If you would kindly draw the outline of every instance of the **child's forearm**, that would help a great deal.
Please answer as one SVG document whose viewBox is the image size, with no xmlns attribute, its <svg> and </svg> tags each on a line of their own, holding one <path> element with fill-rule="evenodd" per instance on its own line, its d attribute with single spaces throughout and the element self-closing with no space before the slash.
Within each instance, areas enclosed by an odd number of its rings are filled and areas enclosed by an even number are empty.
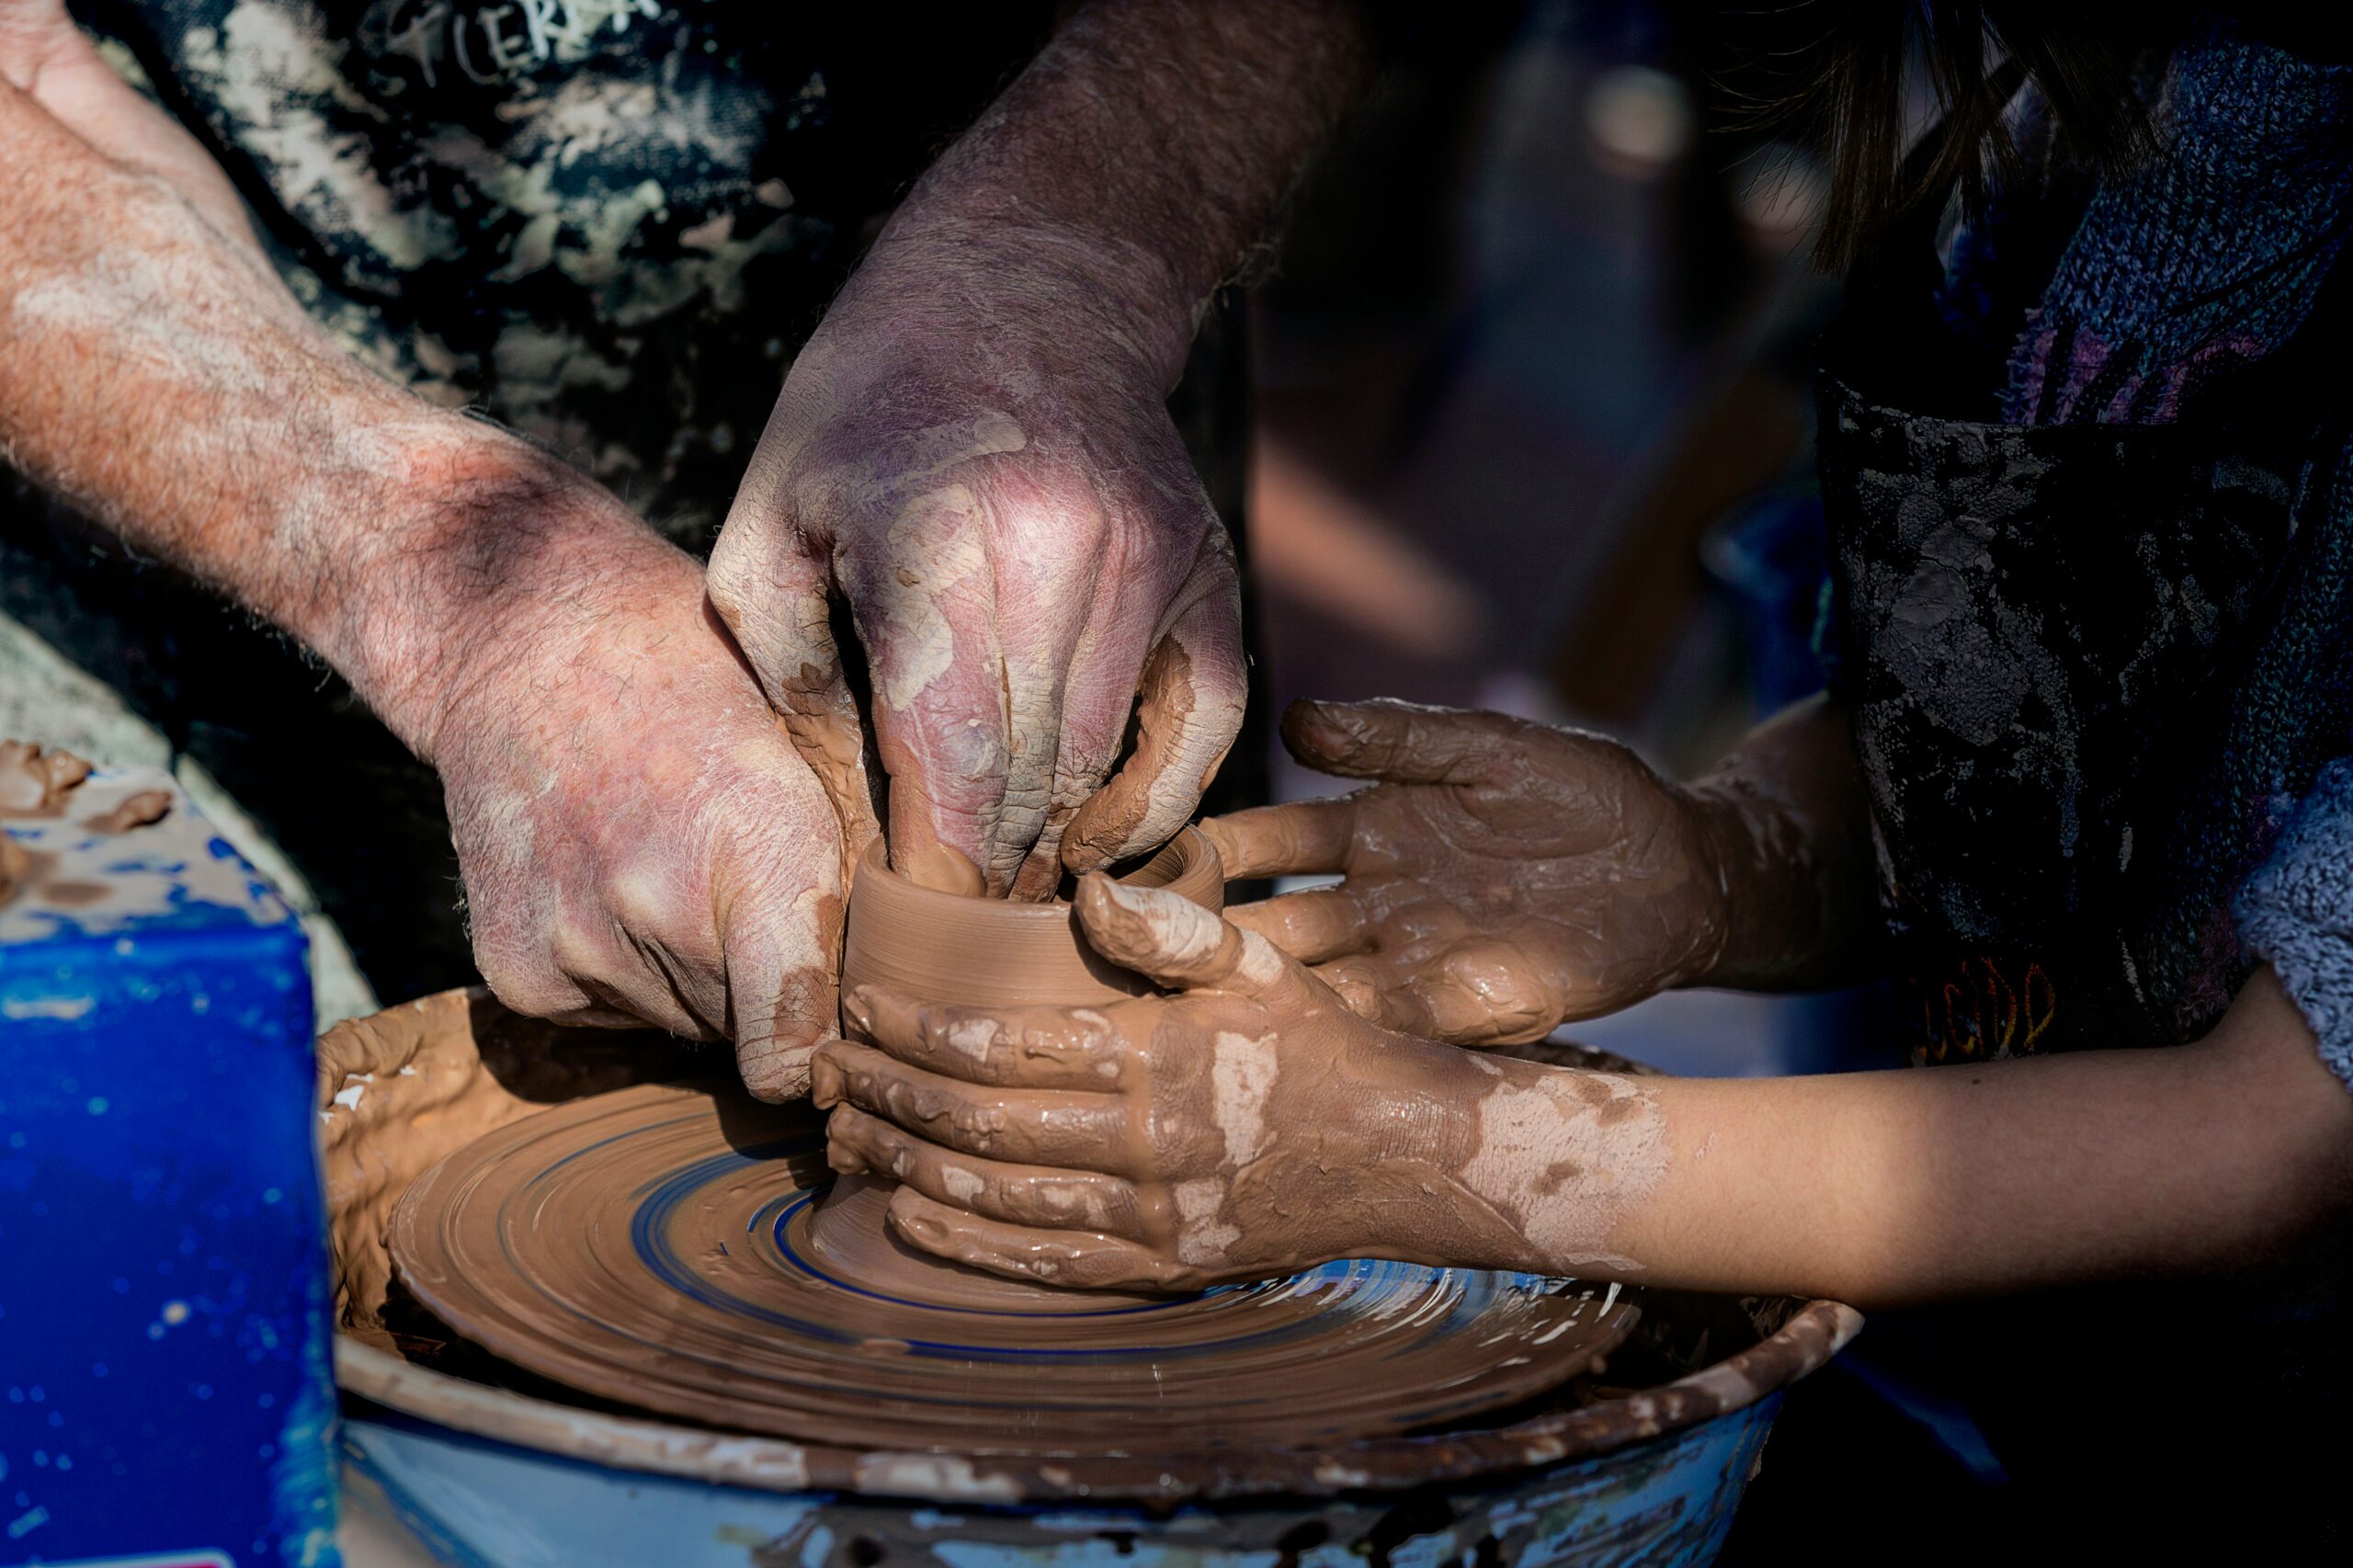
<svg viewBox="0 0 2353 1568">
<path fill-rule="evenodd" d="M 2353 1184 L 2353 1097 L 2318 1059 L 2310 1031 L 2268 970 L 2261 970 L 2206 1040 L 2175 1050 L 2120 1051 L 1918 1070 L 1759 1081 L 1677 1079 L 1639 1081 L 1647 1108 L 1619 1118 L 1615 1163 L 1636 1181 L 1611 1184 L 1620 1208 L 1603 1247 L 1629 1267 L 1596 1268 L 1589 1259 L 1539 1259 L 1539 1267 L 1682 1288 L 1829 1296 L 1868 1308 L 2109 1278 L 2214 1271 L 2271 1254 L 2345 1206 Z M 1563 1201 L 1588 1201 L 1570 1181 Z M 1563 1151 L 1590 1164 L 1592 1150 Z"/>
<path fill-rule="evenodd" d="M 1847 711 L 1824 694 L 1791 706 L 1750 733 L 1733 754 L 1688 788 L 1706 811 L 1704 828 L 1722 892 L 1725 929 L 1719 959 L 1693 983 L 1756 990 L 1805 989 L 1847 983 L 1867 973 L 1882 928 L 1876 895 L 1866 800 Z"/>
</svg>

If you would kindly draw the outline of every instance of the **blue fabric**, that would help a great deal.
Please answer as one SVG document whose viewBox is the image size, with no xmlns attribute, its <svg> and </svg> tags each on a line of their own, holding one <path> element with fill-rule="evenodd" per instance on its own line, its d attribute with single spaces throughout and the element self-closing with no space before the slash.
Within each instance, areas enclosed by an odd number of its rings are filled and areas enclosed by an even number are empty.
<svg viewBox="0 0 2353 1568">
<path fill-rule="evenodd" d="M 2241 937 L 2252 956 L 2269 963 L 2315 1033 L 2323 1061 L 2353 1090 L 2353 762 L 2340 761 L 2328 768 L 2290 816 L 2269 858 L 2246 882 L 2236 903 Z"/>
</svg>

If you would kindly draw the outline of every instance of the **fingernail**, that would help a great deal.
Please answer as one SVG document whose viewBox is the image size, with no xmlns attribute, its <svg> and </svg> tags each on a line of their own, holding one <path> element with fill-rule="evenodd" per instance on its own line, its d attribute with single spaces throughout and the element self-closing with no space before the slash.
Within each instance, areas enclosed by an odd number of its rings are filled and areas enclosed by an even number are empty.
<svg viewBox="0 0 2353 1568">
<path fill-rule="evenodd" d="M 828 1166 L 837 1174 L 847 1176 L 858 1176 L 870 1174 L 868 1163 L 857 1153 L 829 1137 L 826 1147 L 826 1154 Z"/>
<path fill-rule="evenodd" d="M 845 1077 L 838 1066 L 821 1051 L 813 1060 L 811 1065 L 811 1096 L 813 1104 L 819 1109 L 830 1109 L 842 1103 L 845 1097 Z"/>
<path fill-rule="evenodd" d="M 860 1033 L 871 1039 L 874 1033 L 872 1027 L 873 996 L 868 987 L 861 985 L 853 988 L 844 998 L 844 1006 L 847 1021 Z"/>
</svg>

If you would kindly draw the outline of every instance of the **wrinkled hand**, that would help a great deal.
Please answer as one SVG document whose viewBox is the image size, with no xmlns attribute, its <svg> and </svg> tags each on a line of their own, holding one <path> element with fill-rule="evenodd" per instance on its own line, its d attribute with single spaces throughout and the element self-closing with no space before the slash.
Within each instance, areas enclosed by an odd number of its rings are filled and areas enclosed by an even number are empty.
<svg viewBox="0 0 2353 1568">
<path fill-rule="evenodd" d="M 1533 1257 L 1514 1198 L 1481 1192 L 1478 1178 L 1522 1187 L 1526 1116 L 1512 1114 L 1495 1148 L 1482 1136 L 1487 1108 L 1534 1092 L 1545 1119 L 1558 1119 L 1551 1097 L 1509 1077 L 1543 1072 L 1392 1035 L 1352 1015 L 1327 988 L 1268 943 L 1168 892 L 1124 888 L 1097 874 L 1083 881 L 1075 907 L 1088 940 L 1099 953 L 1181 993 L 1090 1008 L 980 1009 L 915 1003 L 890 991 L 861 986 L 848 997 L 850 1021 L 872 1045 L 835 1040 L 819 1049 L 813 1086 L 817 1104 L 832 1108 L 828 1155 L 836 1171 L 895 1176 L 889 1222 L 909 1244 L 976 1267 L 1069 1287 L 1187 1289 L 1277 1274 L 1341 1256 L 1370 1255 L 1434 1263 L 1525 1267 Z"/>
<path fill-rule="evenodd" d="M 688 1038 L 733 1039 L 742 1076 L 755 1094 L 776 1100 L 804 1091 L 810 1047 L 835 1031 L 835 972 L 847 879 L 835 814 L 812 770 L 793 748 L 704 599 L 699 568 L 624 517 L 568 574 L 463 643 L 463 680 L 444 699 L 424 750 L 441 775 L 462 869 L 477 965 L 502 1000 L 521 1011 L 585 1025 L 647 1021 Z"/>
<path fill-rule="evenodd" d="M 1704 975 L 1723 944 L 1723 899 L 1705 804 L 1692 792 L 1664 779 L 1615 741 L 1500 716 L 1378 701 L 1355 704 L 1295 703 L 1284 719 L 1283 740 L 1298 760 L 1329 775 L 1376 781 L 1357 794 L 1245 811 L 1204 824 L 1232 879 L 1339 872 L 1345 881 L 1232 910 L 1231 918 L 1300 958 L 1365 1017 L 1415 1035 L 1467 1044 L 1538 1040 L 1563 1021 L 1604 1013 Z"/>
<path fill-rule="evenodd" d="M 769 697 L 835 797 L 854 848 L 875 831 L 856 705 L 830 624 L 835 602 L 846 604 L 869 665 L 873 736 L 888 781 L 892 862 L 928 881 L 941 846 L 976 865 L 990 893 L 1050 897 L 1063 866 L 1085 869 L 1162 843 L 1187 821 L 1240 724 L 1245 678 L 1232 551 L 1165 408 L 1163 378 L 1098 279 L 1050 268 L 1047 245 L 1025 257 L 887 244 L 858 274 L 795 362 L 710 562 L 710 593 Z M 1140 695 L 1135 753 L 1106 784 Z"/>
</svg>

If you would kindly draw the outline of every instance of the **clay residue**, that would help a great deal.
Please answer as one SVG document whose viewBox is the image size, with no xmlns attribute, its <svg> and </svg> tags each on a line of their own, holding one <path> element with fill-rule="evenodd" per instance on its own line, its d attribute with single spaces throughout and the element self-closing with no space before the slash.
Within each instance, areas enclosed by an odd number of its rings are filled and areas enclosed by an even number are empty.
<svg viewBox="0 0 2353 1568">
<path fill-rule="evenodd" d="M 392 1273 L 384 1239 L 392 1206 L 417 1175 L 483 1134 L 557 1103 L 688 1069 L 696 1063 L 674 1043 L 655 1035 L 566 1028 L 508 1013 L 480 992 L 452 991 L 336 1025 L 319 1040 L 316 1057 L 322 1155 L 329 1209 L 337 1320 L 344 1331 L 388 1349 L 393 1342 L 381 1319 Z"/>
<path fill-rule="evenodd" d="M 1610 1239 L 1620 1220 L 1650 1196 L 1665 1174 L 1667 1162 L 1664 1116 L 1648 1091 L 1633 1079 L 1603 1074 L 1533 1073 L 1517 1068 L 1499 1078 L 1478 1103 L 1478 1148 L 1461 1173 L 1467 1185 L 1511 1220 L 1549 1267 L 1566 1274 L 1597 1267 L 1617 1275 L 1639 1271 L 1639 1265 L 1613 1249 Z"/>
<path fill-rule="evenodd" d="M 12 849 L 0 869 L 8 891 L 0 899 L 0 943 L 37 941 L 65 934 L 93 936 L 122 932 L 142 920 L 204 904 L 263 926 L 290 921 L 292 915 L 268 887 L 196 817 L 170 812 L 176 795 L 170 775 L 149 767 L 85 767 L 78 758 L 21 744 L 0 745 L 1 772 L 17 800 L 48 800 L 46 806 L 0 812 Z M 108 828 L 116 820 L 153 824 L 126 835 Z"/>
<path fill-rule="evenodd" d="M 83 824 L 91 831 L 118 835 L 159 822 L 170 812 L 173 797 L 167 790 L 151 790 L 130 794 L 110 810 L 87 819 Z"/>
<path fill-rule="evenodd" d="M 0 816 L 46 817 L 57 815 L 71 791 L 87 777 L 91 765 L 73 754 L 60 750 L 46 750 L 37 743 L 0 740 Z"/>
</svg>

